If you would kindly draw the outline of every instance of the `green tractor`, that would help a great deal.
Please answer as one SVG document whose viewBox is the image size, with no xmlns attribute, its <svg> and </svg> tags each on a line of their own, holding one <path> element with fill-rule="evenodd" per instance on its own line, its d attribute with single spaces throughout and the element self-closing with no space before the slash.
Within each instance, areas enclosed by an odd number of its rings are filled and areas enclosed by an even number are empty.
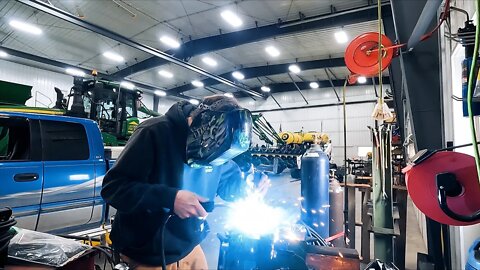
<svg viewBox="0 0 480 270">
<path fill-rule="evenodd" d="M 132 90 L 124 88 L 118 83 L 104 80 L 90 79 L 86 79 L 78 77 L 74 77 L 74 83 L 69 93 L 66 97 L 60 89 L 54 88 L 57 96 L 54 108 L 45 108 L 29 107 L 25 106 L 25 102 L 31 97 L 31 86 L 22 85 L 13 83 L 0 81 L 0 111 L 7 111 L 62 115 L 92 119 L 97 122 L 102 133 L 104 144 L 108 146 L 123 146 L 139 124 L 141 119 L 160 115 L 160 114 L 147 108 L 141 101 L 142 92 L 138 90 Z M 0 129 L 0 136 L 2 132 Z"/>
</svg>

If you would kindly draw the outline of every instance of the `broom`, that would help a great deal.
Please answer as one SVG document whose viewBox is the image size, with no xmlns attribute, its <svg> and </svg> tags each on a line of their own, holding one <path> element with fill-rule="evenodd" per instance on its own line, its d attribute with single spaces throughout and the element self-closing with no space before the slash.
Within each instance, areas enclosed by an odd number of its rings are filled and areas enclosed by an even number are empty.
<svg viewBox="0 0 480 270">
<path fill-rule="evenodd" d="M 384 101 L 383 89 L 382 66 L 383 51 L 382 44 L 382 28 L 381 5 L 381 0 L 378 0 L 378 30 L 379 34 L 378 51 L 379 75 L 379 85 L 380 95 L 378 100 L 373 111 L 372 116 L 375 120 L 384 121 L 393 118 L 393 114 L 388 106 Z"/>
</svg>

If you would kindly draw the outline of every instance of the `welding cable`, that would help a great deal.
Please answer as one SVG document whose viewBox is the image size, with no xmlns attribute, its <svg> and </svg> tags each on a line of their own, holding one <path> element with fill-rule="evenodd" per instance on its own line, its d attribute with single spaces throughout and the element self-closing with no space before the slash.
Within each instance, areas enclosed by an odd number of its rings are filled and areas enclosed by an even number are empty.
<svg viewBox="0 0 480 270">
<path fill-rule="evenodd" d="M 475 79 L 477 74 L 474 72 L 476 71 L 479 46 L 480 30 L 480 0 L 476 0 L 476 16 L 475 20 L 477 25 L 475 35 L 475 40 L 474 53 L 470 70 L 468 88 L 467 96 L 468 114 L 470 122 L 471 138 L 473 146 L 474 152 L 475 162 L 477 170 L 477 177 L 480 182 L 480 160 L 478 147 L 476 139 L 477 138 L 476 134 L 475 123 L 473 112 L 473 90 Z"/>
<path fill-rule="evenodd" d="M 164 239 L 165 229 L 168 222 L 173 215 L 174 214 L 169 214 L 162 224 L 161 229 L 161 252 L 162 266 L 162 270 L 167 270 L 166 262 L 165 249 L 165 243 Z"/>
</svg>

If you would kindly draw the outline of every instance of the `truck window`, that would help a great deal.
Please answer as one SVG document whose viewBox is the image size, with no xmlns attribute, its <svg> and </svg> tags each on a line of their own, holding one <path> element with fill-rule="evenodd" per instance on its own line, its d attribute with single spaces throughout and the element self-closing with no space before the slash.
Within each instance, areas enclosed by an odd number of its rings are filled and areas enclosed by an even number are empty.
<svg viewBox="0 0 480 270">
<path fill-rule="evenodd" d="M 26 119 L 16 118 L 0 118 L 0 161 L 11 161 L 30 160 L 30 132 L 29 123 Z"/>
<path fill-rule="evenodd" d="M 89 146 L 86 131 L 83 125 L 76 123 L 53 121 L 45 121 L 41 121 L 43 157 L 43 160 L 48 161 L 82 160 L 87 160 L 89 157 Z"/>
</svg>

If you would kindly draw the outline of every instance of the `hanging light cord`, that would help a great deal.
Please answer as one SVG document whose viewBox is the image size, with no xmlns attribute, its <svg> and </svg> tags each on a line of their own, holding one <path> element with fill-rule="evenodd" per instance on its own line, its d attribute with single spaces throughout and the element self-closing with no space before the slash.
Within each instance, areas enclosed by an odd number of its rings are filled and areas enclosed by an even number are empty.
<svg viewBox="0 0 480 270">
<path fill-rule="evenodd" d="M 472 107 L 473 103 L 472 99 L 474 83 L 475 83 L 477 75 L 475 71 L 476 71 L 478 54 L 479 47 L 480 27 L 479 23 L 480 21 L 480 0 L 476 0 L 476 7 L 477 13 L 475 18 L 476 22 L 475 42 L 474 51 L 472 62 L 470 69 L 469 78 L 467 98 L 468 112 L 471 134 L 471 138 L 473 146 L 474 152 L 475 161 L 477 170 L 477 177 L 480 176 L 480 160 L 478 147 L 476 139 L 475 121 L 473 113 L 473 109 Z"/>
</svg>

